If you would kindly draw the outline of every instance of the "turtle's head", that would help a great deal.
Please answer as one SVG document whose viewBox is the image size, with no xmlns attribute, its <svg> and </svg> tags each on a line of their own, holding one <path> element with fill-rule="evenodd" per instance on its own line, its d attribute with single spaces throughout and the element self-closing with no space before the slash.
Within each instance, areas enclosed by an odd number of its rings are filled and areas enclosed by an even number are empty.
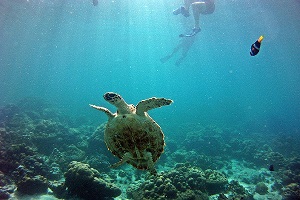
<svg viewBox="0 0 300 200">
<path fill-rule="evenodd" d="M 112 92 L 108 92 L 103 95 L 103 96 L 105 100 L 114 105 L 120 103 L 118 102 L 123 101 L 123 99 L 119 94 Z"/>
<path fill-rule="evenodd" d="M 119 109 L 121 110 L 125 108 L 127 109 L 128 105 L 127 104 L 121 96 L 121 95 L 118 94 L 113 92 L 108 92 L 103 95 L 103 96 L 105 100 L 115 106 Z"/>
<path fill-rule="evenodd" d="M 127 104 L 124 100 L 119 94 L 112 92 L 108 92 L 103 95 L 104 99 L 113 105 L 117 107 L 119 115 L 120 114 L 124 114 L 131 113 L 135 112 L 135 107 Z"/>
</svg>

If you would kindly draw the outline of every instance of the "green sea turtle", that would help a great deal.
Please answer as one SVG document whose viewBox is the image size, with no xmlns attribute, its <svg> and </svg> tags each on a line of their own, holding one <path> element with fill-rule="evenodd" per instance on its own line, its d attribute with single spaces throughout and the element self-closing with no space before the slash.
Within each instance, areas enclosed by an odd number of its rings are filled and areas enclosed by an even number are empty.
<svg viewBox="0 0 300 200">
<path fill-rule="evenodd" d="M 169 99 L 153 97 L 139 102 L 136 107 L 131 104 L 127 104 L 120 95 L 112 92 L 108 92 L 103 95 L 104 99 L 116 107 L 117 107 L 117 112 L 113 113 L 106 108 L 93 105 L 90 106 L 105 113 L 109 117 L 104 134 L 104 140 L 108 149 L 121 160 L 111 166 L 116 167 L 126 162 L 138 169 L 149 170 L 151 174 L 156 174 L 154 164 L 163 152 L 165 143 L 164 140 L 164 135 L 160 127 L 147 113 L 149 110 L 163 106 L 170 105 L 173 101 Z"/>
</svg>

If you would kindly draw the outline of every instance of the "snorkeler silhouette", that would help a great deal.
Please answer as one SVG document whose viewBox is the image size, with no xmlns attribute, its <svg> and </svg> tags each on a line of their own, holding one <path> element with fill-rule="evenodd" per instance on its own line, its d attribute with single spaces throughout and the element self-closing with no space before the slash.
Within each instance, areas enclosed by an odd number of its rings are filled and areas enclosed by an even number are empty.
<svg viewBox="0 0 300 200">
<path fill-rule="evenodd" d="M 197 37 L 185 37 L 180 40 L 178 45 L 173 49 L 172 53 L 160 59 L 161 62 L 164 63 L 168 61 L 171 58 L 181 49 L 181 56 L 179 57 L 175 63 L 176 66 L 179 66 L 184 59 L 186 57 L 189 50 L 193 44 L 196 38 Z"/>
<path fill-rule="evenodd" d="M 179 37 L 191 37 L 195 35 L 201 31 L 200 24 L 200 14 L 207 15 L 207 14 L 211 14 L 213 13 L 215 9 L 215 5 L 214 0 L 184 0 L 183 5 L 173 11 L 173 14 L 176 15 L 181 14 L 186 17 L 189 17 L 190 15 L 189 11 L 190 7 L 191 7 L 193 11 L 194 23 L 194 28 L 193 28 L 191 33 L 189 34 L 180 34 Z"/>
</svg>

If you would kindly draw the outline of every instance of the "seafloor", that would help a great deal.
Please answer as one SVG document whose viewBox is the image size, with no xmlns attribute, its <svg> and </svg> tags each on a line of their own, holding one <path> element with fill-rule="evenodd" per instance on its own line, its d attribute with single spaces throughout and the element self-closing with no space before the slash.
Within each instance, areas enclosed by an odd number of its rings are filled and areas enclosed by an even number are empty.
<svg viewBox="0 0 300 200">
<path fill-rule="evenodd" d="M 84 118 L 72 119 L 56 108 L 40 100 L 27 98 L 15 104 L 6 105 L 0 109 L 0 199 L 134 199 L 139 200 L 164 199 L 197 200 L 214 199 L 218 200 L 233 199 L 252 199 L 293 200 L 300 199 L 300 161 L 299 154 L 300 150 L 299 137 L 297 130 L 293 132 L 273 133 L 266 128 L 256 129 L 251 129 L 249 125 L 234 127 L 227 127 L 223 125 L 205 125 L 196 123 L 176 125 L 181 135 L 165 135 L 166 148 L 164 153 L 156 164 L 159 173 L 154 177 L 145 171 L 140 171 L 126 164 L 114 170 L 109 167 L 111 163 L 115 163 L 117 159 L 107 150 L 103 139 L 104 123 L 98 127 Z M 270 168 L 271 164 L 274 168 Z"/>
</svg>

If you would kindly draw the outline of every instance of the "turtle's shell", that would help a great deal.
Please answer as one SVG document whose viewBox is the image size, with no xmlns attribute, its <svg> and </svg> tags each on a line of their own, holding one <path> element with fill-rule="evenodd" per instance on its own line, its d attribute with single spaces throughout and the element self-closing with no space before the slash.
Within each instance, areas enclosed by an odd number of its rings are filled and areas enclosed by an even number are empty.
<svg viewBox="0 0 300 200">
<path fill-rule="evenodd" d="M 152 156 L 153 163 L 155 163 L 160 156 L 164 150 L 164 135 L 159 125 L 151 118 L 146 114 L 146 116 L 140 116 L 134 113 L 130 114 L 118 114 L 113 118 L 108 121 L 106 125 L 106 129 L 104 135 L 104 140 L 109 150 L 116 156 L 121 159 L 127 151 L 132 154 L 133 158 L 126 162 L 139 169 L 148 169 L 147 159 L 144 158 L 144 152 L 150 152 Z"/>
</svg>

